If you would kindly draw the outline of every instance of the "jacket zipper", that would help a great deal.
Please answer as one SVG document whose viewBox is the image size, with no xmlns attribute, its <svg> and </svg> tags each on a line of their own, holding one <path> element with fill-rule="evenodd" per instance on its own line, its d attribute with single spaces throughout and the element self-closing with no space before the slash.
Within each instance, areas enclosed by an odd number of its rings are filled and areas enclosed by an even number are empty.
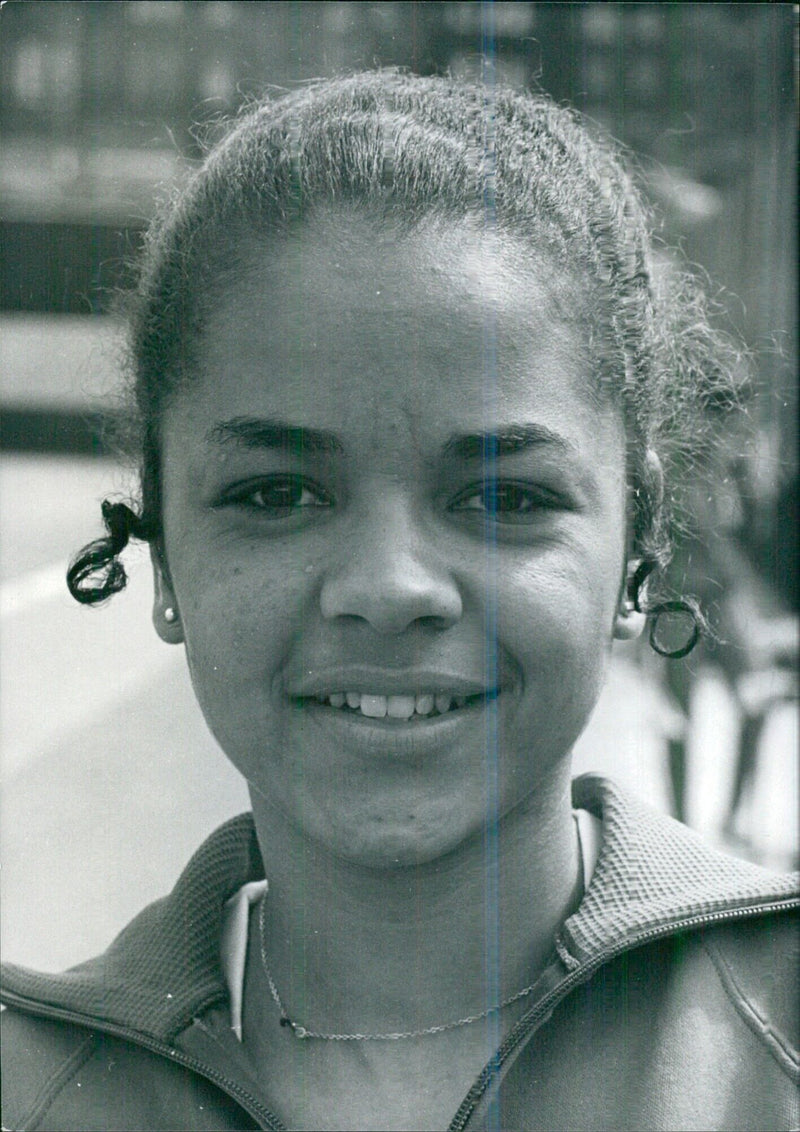
<svg viewBox="0 0 800 1132">
<path fill-rule="evenodd" d="M 584 981 L 605 963 L 646 942 L 707 924 L 792 909 L 800 906 L 800 897 L 770 903 L 695 915 L 660 927 L 646 930 L 607 949 L 566 975 L 560 984 L 547 994 L 517 1024 L 482 1071 L 461 1104 L 446 1132 L 463 1132 L 476 1106 L 510 1055 L 536 1028 L 573 987 Z M 62 1020 L 127 1040 L 199 1074 L 216 1085 L 270 1132 L 287 1132 L 286 1126 L 254 1097 L 235 1082 L 204 1063 L 138 1031 L 109 1023 L 101 1023 L 74 1012 L 55 1007 L 44 1007 L 6 990 L 3 995 L 5 1001 L 35 1015 Z"/>
<path fill-rule="evenodd" d="M 607 949 L 567 974 L 559 985 L 546 994 L 517 1024 L 503 1041 L 492 1059 L 484 1068 L 457 1111 L 446 1132 L 463 1132 L 478 1103 L 513 1051 L 538 1028 L 556 1006 L 575 986 L 584 981 L 607 962 L 629 950 L 660 937 L 664 938 L 684 930 L 720 921 L 733 920 L 800 907 L 800 897 L 770 903 L 695 915 L 658 928 L 652 928 Z"/>
<path fill-rule="evenodd" d="M 56 1007 L 44 1007 L 12 992 L 3 991 L 3 1001 L 10 1006 L 16 1006 L 28 1013 L 47 1018 L 65 1021 L 98 1032 L 121 1038 L 166 1058 L 171 1062 L 186 1067 L 215 1084 L 264 1128 L 271 1132 L 287 1132 L 285 1125 L 253 1096 L 235 1081 L 195 1058 L 141 1032 L 119 1025 L 97 1021 L 81 1014 Z"/>
</svg>

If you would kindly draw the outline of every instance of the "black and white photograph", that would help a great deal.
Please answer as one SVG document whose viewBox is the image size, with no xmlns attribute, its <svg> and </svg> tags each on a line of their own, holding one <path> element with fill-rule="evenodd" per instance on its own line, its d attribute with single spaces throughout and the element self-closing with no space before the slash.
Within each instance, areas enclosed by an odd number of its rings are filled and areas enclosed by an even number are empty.
<svg viewBox="0 0 800 1132">
<path fill-rule="evenodd" d="M 2 892 L 2 1129 L 62 1132 L 281 1130 L 628 1132 L 787 1132 L 800 1126 L 798 658 L 797 7 L 787 3 L 549 3 L 424 0 L 4 0 L 0 5 L 0 729 Z"/>
</svg>

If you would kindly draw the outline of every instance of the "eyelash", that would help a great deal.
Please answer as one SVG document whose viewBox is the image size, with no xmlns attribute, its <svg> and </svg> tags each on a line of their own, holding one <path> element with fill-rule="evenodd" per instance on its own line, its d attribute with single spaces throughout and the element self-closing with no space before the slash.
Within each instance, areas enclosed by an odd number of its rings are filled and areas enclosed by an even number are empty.
<svg viewBox="0 0 800 1132">
<path fill-rule="evenodd" d="M 487 519 L 507 523 L 530 521 L 537 513 L 563 506 L 553 494 L 542 488 L 498 479 L 471 485 L 456 496 L 446 509 L 451 513 L 480 515 Z M 240 505 L 274 519 L 287 518 L 305 510 L 330 508 L 333 504 L 333 498 L 317 484 L 300 476 L 283 474 L 238 487 L 226 495 L 222 505 Z M 282 493 L 282 501 L 274 498 L 271 503 L 266 501 L 267 492 Z"/>
<path fill-rule="evenodd" d="M 302 510 L 331 507 L 332 498 L 318 485 L 297 475 L 278 475 L 236 488 L 227 494 L 223 501 L 224 505 L 238 505 L 246 507 L 270 517 L 279 518 L 288 517 Z M 283 492 L 283 501 L 273 499 L 272 503 L 256 501 L 258 496 L 265 497 L 268 492 Z M 304 501 L 304 496 L 310 497 Z"/>
<path fill-rule="evenodd" d="M 452 512 L 473 512 L 499 522 L 527 521 L 542 511 L 557 509 L 560 505 L 555 496 L 542 488 L 498 479 L 486 481 L 470 487 L 457 496 L 448 509 Z M 470 506 L 472 500 L 480 500 L 480 506 Z M 504 508 L 504 503 L 513 505 Z"/>
</svg>

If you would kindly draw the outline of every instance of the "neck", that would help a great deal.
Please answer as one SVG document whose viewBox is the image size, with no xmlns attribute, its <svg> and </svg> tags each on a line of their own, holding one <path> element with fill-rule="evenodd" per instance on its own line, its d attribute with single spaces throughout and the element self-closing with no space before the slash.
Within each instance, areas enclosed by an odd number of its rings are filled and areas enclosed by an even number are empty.
<svg viewBox="0 0 800 1132">
<path fill-rule="evenodd" d="M 417 1029 L 482 1011 L 532 983 L 552 950 L 555 933 L 580 900 L 580 868 L 568 784 L 541 793 L 444 858 L 416 867 L 389 869 L 365 868 L 331 855 L 289 828 L 261 795 L 253 795 L 254 818 L 270 885 L 264 919 L 269 967 L 290 1017 L 309 1028 L 341 1032 L 381 1032 L 387 1029 Z M 265 978 L 256 979 L 261 999 L 269 999 Z M 266 1014 L 275 1013 L 274 1004 L 264 1001 Z"/>
</svg>

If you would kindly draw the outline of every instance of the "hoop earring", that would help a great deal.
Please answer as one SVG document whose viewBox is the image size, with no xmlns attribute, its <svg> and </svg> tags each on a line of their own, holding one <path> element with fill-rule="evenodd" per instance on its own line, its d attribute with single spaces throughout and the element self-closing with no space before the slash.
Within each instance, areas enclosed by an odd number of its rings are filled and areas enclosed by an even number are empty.
<svg viewBox="0 0 800 1132">
<path fill-rule="evenodd" d="M 689 654 L 695 647 L 701 636 L 701 625 L 697 612 L 688 602 L 680 600 L 674 600 L 660 603 L 647 613 L 650 619 L 649 636 L 649 642 L 652 649 L 659 655 L 669 659 L 679 659 Z M 659 619 L 665 614 L 673 613 L 687 614 L 691 618 L 692 626 L 690 636 L 684 645 L 676 649 L 668 649 L 662 648 L 657 639 Z"/>
</svg>

